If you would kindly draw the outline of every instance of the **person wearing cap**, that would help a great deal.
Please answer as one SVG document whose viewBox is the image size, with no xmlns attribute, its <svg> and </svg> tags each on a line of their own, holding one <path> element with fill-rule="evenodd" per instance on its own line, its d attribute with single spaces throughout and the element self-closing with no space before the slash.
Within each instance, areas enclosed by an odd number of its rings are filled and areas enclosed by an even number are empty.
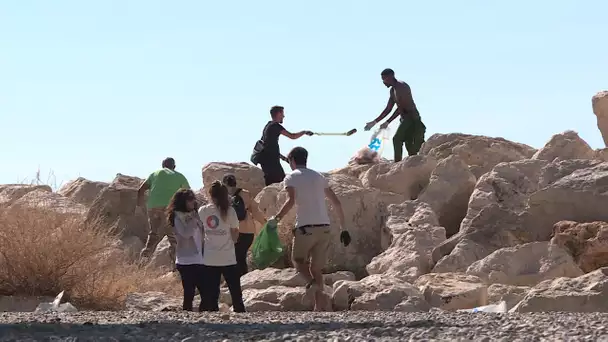
<svg viewBox="0 0 608 342">
<path fill-rule="evenodd" d="M 382 81 L 386 87 L 390 88 L 389 95 L 389 99 L 386 107 L 378 117 L 372 121 L 367 123 L 364 129 L 368 131 L 376 124 L 388 115 L 396 104 L 397 108 L 391 117 L 384 122 L 379 129 L 385 129 L 395 119 L 400 116 L 400 124 L 393 138 L 394 154 L 394 162 L 402 161 L 403 147 L 405 145 L 409 156 L 416 155 L 425 141 L 425 137 L 426 127 L 422 121 L 416 105 L 413 98 L 412 92 L 410 87 L 406 82 L 396 79 L 394 71 L 387 68 L 381 72 Z"/>
<path fill-rule="evenodd" d="M 151 173 L 142 183 L 139 188 L 137 196 L 137 208 L 144 208 L 144 193 L 149 190 L 146 206 L 148 210 L 149 228 L 149 232 L 146 243 L 140 254 L 141 261 L 147 261 L 156 248 L 158 244 L 165 235 L 167 236 L 170 244 L 169 252 L 172 264 L 172 270 L 175 270 L 175 258 L 176 238 L 174 234 L 173 229 L 168 223 L 166 213 L 166 209 L 170 203 L 173 196 L 179 189 L 190 189 L 190 186 L 185 176 L 179 172 L 175 170 L 175 160 L 169 157 L 162 161 L 162 168 Z"/>
<path fill-rule="evenodd" d="M 269 219 L 269 224 L 275 227 L 280 220 L 284 217 L 295 204 L 297 212 L 293 234 L 292 260 L 299 274 L 303 276 L 307 282 L 306 289 L 314 292 L 315 311 L 321 311 L 329 304 L 324 301 L 323 288 L 323 271 L 327 258 L 327 251 L 330 245 L 332 234 L 329 216 L 325 198 L 328 198 L 337 212 L 340 226 L 340 240 L 346 248 L 351 241 L 348 231 L 344 230 L 344 215 L 341 203 L 324 176 L 317 171 L 307 168 L 308 151 L 302 147 L 294 147 L 287 156 L 291 169 L 294 171 L 285 177 L 284 186 L 287 191 L 288 199 L 283 205 L 277 214 Z"/>
<path fill-rule="evenodd" d="M 255 220 L 263 225 L 266 221 L 266 219 L 259 209 L 257 204 L 253 199 L 250 192 L 245 189 L 237 188 L 237 180 L 234 174 L 228 174 L 223 177 L 222 182 L 227 188 L 229 193 L 232 198 L 232 204 L 239 217 L 239 233 L 237 241 L 235 244 L 235 252 L 237 261 L 237 265 L 240 276 L 248 273 L 247 260 L 247 253 L 254 240 L 256 231 Z"/>
</svg>

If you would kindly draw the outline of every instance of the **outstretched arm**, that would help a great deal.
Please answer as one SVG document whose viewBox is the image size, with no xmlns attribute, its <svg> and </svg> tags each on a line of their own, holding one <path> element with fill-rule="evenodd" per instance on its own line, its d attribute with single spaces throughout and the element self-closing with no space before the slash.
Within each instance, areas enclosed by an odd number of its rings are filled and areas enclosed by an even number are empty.
<svg viewBox="0 0 608 342">
<path fill-rule="evenodd" d="M 301 131 L 297 133 L 292 133 L 284 129 L 281 132 L 281 134 L 293 140 L 297 139 L 303 136 L 304 135 L 312 135 L 312 132 L 310 131 Z"/>
<path fill-rule="evenodd" d="M 142 207 L 143 207 L 144 203 L 143 204 L 144 196 L 145 192 L 149 189 L 149 183 L 147 179 L 146 181 L 142 182 L 138 190 L 137 197 L 137 206 Z"/>
<path fill-rule="evenodd" d="M 389 99 L 385 108 L 381 113 L 381 114 L 373 121 L 377 123 L 378 122 L 385 118 L 391 111 L 393 108 L 395 104 L 394 100 L 389 95 Z"/>
</svg>

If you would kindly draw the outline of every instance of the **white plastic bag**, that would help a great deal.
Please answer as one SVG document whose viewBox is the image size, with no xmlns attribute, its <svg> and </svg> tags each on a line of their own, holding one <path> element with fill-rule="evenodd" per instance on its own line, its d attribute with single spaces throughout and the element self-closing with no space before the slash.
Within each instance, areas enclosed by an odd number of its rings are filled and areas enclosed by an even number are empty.
<svg viewBox="0 0 608 342">
<path fill-rule="evenodd" d="M 72 304 L 68 302 L 69 303 L 60 304 L 62 298 L 64 294 L 64 291 L 61 291 L 55 298 L 53 302 L 49 303 L 40 303 L 34 312 L 74 312 L 78 311 Z"/>
<path fill-rule="evenodd" d="M 388 142 L 390 138 L 390 132 L 388 128 L 382 129 L 379 128 L 375 131 L 370 139 L 370 142 L 367 147 L 378 154 L 378 157 L 381 157 L 385 146 Z"/>
<path fill-rule="evenodd" d="M 497 304 L 492 304 L 484 306 L 477 307 L 472 309 L 460 309 L 456 311 L 463 312 L 478 312 L 499 313 L 506 313 L 507 311 L 507 305 L 505 301 L 502 301 Z"/>
<path fill-rule="evenodd" d="M 390 138 L 390 131 L 387 129 L 378 129 L 372 135 L 369 143 L 365 146 L 356 152 L 354 156 L 350 160 L 349 164 L 358 164 L 358 165 L 379 163 L 385 146 Z"/>
</svg>

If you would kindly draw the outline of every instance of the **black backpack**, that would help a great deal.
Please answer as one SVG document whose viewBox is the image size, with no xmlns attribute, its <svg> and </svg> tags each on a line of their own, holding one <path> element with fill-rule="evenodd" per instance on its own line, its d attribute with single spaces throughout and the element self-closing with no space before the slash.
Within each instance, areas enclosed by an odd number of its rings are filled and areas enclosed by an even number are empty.
<svg viewBox="0 0 608 342">
<path fill-rule="evenodd" d="M 242 198 L 239 194 L 242 189 L 237 189 L 232 197 L 232 205 L 233 207 L 236 212 L 238 220 L 241 221 L 245 220 L 247 216 L 247 211 L 245 205 L 245 204 Z"/>
</svg>

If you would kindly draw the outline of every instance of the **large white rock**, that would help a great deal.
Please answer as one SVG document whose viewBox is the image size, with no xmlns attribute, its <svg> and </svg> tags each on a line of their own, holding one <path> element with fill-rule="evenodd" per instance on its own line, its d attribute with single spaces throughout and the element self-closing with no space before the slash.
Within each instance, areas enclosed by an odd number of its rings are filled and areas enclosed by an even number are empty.
<svg viewBox="0 0 608 342">
<path fill-rule="evenodd" d="M 569 130 L 562 133 L 553 135 L 543 148 L 539 149 L 531 159 L 538 159 L 550 161 L 557 159 L 561 160 L 572 159 L 595 159 L 596 155 L 595 151 L 579 136 L 577 132 Z"/>
<path fill-rule="evenodd" d="M 69 182 L 62 186 L 58 191 L 59 194 L 71 199 L 75 202 L 79 203 L 86 206 L 90 206 L 101 191 L 109 186 L 109 184 L 105 182 L 90 181 L 82 177 L 80 177 L 75 180 Z"/>
<path fill-rule="evenodd" d="M 554 226 L 554 234 L 551 243 L 561 246 L 569 252 L 573 257 L 579 267 L 586 273 L 591 272 L 602 267 L 608 267 L 608 222 L 597 222 L 579 223 L 572 221 L 559 221 Z"/>
<path fill-rule="evenodd" d="M 4 184 L 0 186 L 0 207 L 7 207 L 11 205 L 25 195 L 30 192 L 37 191 L 42 191 L 51 193 L 52 191 L 51 187 L 47 185 L 39 185 L 17 184 Z"/>
<path fill-rule="evenodd" d="M 608 91 L 602 91 L 595 94 L 592 98 L 592 108 L 597 120 L 597 126 L 601 133 L 605 144 L 608 148 Z"/>
<path fill-rule="evenodd" d="M 505 139 L 476 135 L 460 134 L 462 133 L 441 134 L 437 133 L 429 137 L 421 148 L 420 155 L 426 155 L 431 156 L 440 161 L 452 155 L 456 155 L 468 165 L 472 173 L 478 178 L 489 171 L 499 163 L 516 161 L 531 158 L 536 150 L 533 148 L 524 144 L 515 143 Z"/>
<path fill-rule="evenodd" d="M 487 305 L 488 303 L 487 285 L 482 282 L 478 277 L 459 273 L 431 273 L 422 276 L 416 280 L 415 284 L 423 294 L 427 302 L 432 306 L 447 310 L 467 309 Z"/>
<path fill-rule="evenodd" d="M 427 203 L 415 200 L 389 206 L 389 215 L 383 235 L 388 236 L 382 240 L 387 240 L 391 243 L 387 250 L 372 259 L 365 269 L 370 274 L 385 274 L 409 282 L 413 282 L 421 275 L 429 272 L 432 266 L 431 257 L 431 252 L 433 248 L 445 240 L 445 228 L 437 226 L 437 218 Z"/>
<path fill-rule="evenodd" d="M 339 281 L 334 284 L 332 297 L 334 309 L 339 311 L 344 310 L 367 310 L 390 311 L 407 311 L 411 312 L 422 311 L 427 311 L 431 308 L 424 300 L 419 290 L 412 285 L 400 279 L 375 273 L 359 281 Z"/>
<path fill-rule="evenodd" d="M 375 188 L 388 192 L 392 192 L 402 194 L 407 199 L 416 199 L 422 190 L 428 185 L 430 175 L 437 163 L 434 158 L 419 155 L 407 157 L 398 163 L 382 163 L 376 164 L 360 176 L 363 186 Z"/>
<path fill-rule="evenodd" d="M 573 259 L 564 249 L 559 246 L 544 242 L 534 242 L 497 250 L 481 260 L 474 262 L 467 270 L 467 274 L 476 276 L 488 283 L 497 283 L 515 285 L 533 286 L 544 280 L 560 277 L 576 277 L 583 275 L 583 271 L 576 265 Z"/>
<path fill-rule="evenodd" d="M 238 187 L 248 190 L 254 198 L 265 186 L 262 170 L 255 166 L 244 162 L 238 163 L 212 162 L 205 165 L 202 169 L 202 175 L 205 192 L 206 193 L 212 183 L 217 180 L 221 181 L 224 175 L 229 174 L 235 175 Z"/>
<path fill-rule="evenodd" d="M 608 312 L 608 272 L 608 268 L 605 267 L 576 278 L 568 278 L 564 277 L 545 281 L 532 288 L 528 293 L 510 312 Z"/>
<path fill-rule="evenodd" d="M 87 209 L 84 205 L 75 202 L 68 198 L 53 192 L 49 192 L 44 189 L 40 189 L 28 192 L 17 200 L 13 202 L 10 208 L 22 207 L 29 208 L 33 208 L 51 210 L 59 214 L 64 214 L 81 216 L 85 214 Z"/>
<path fill-rule="evenodd" d="M 466 215 L 470 196 L 473 191 L 477 180 L 469 168 L 459 157 L 452 155 L 440 161 L 431 174 L 429 183 L 425 190 L 420 194 L 419 199 L 429 204 L 438 217 L 440 226 L 445 227 L 447 236 L 452 236 L 458 232 L 461 222 Z"/>
</svg>

